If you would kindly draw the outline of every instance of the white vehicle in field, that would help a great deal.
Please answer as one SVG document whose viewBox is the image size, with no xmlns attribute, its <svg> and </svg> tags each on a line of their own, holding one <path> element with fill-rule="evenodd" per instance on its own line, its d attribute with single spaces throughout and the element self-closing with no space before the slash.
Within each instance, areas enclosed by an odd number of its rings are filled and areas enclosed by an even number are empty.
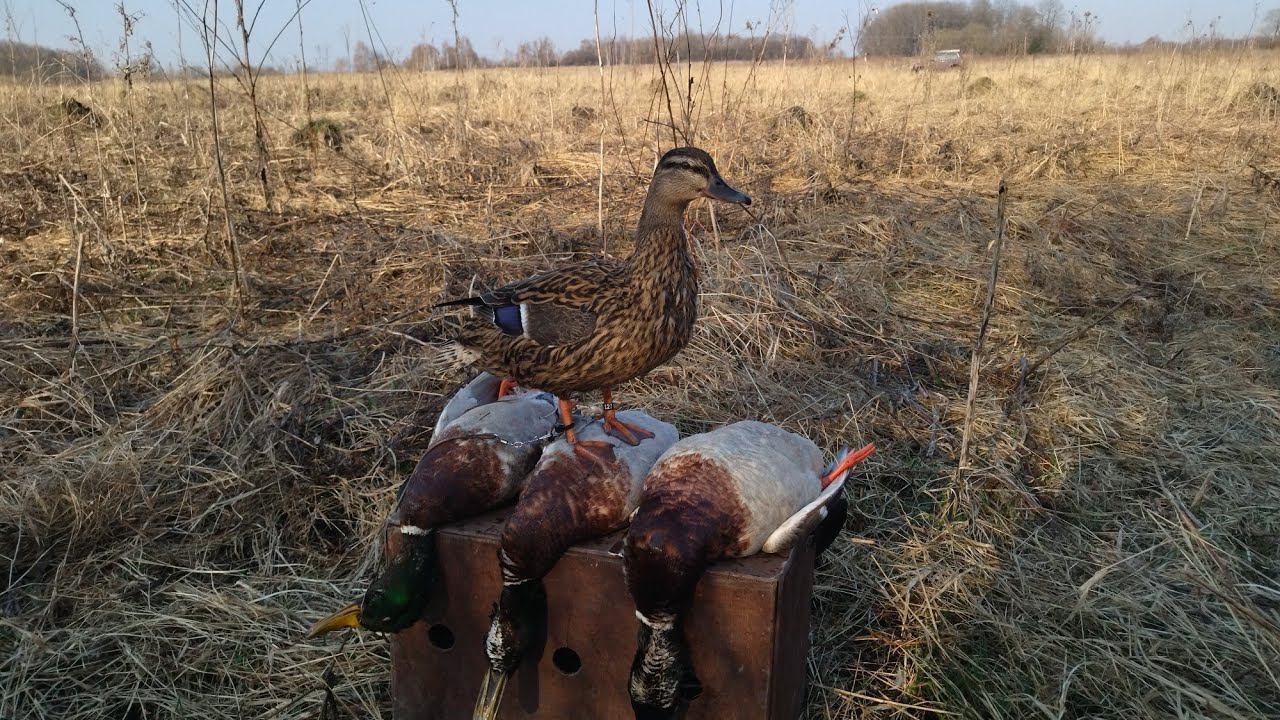
<svg viewBox="0 0 1280 720">
<path fill-rule="evenodd" d="M 919 72 L 925 70 L 945 70 L 962 67 L 961 49 L 948 49 L 936 52 L 931 62 L 917 61 L 912 67 L 912 72 Z"/>
</svg>

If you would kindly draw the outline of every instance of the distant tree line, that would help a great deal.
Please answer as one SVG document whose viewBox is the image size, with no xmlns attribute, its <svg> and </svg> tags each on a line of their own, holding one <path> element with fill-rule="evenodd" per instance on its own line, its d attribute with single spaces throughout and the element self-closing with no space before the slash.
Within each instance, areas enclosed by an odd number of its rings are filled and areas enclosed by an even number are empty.
<svg viewBox="0 0 1280 720">
<path fill-rule="evenodd" d="M 849 36 L 856 38 L 857 53 L 873 56 L 917 56 L 952 47 L 973 55 L 1008 55 L 1168 49 L 1216 49 L 1249 45 L 1255 47 L 1280 47 L 1280 6 L 1267 12 L 1252 38 L 1229 39 L 1219 36 L 1213 23 L 1205 28 L 1191 28 L 1190 36 L 1180 41 L 1164 41 L 1156 36 L 1139 45 L 1107 47 L 1098 35 L 1103 19 L 1090 11 L 1067 10 L 1061 0 L 1037 0 L 1031 5 L 1012 0 L 917 0 L 875 10 L 857 27 L 837 28 L 831 40 L 821 43 L 807 36 L 779 33 L 710 35 L 686 33 L 664 38 L 659 46 L 671 64 L 735 61 L 822 60 L 842 56 L 841 43 Z M 453 43 L 415 43 L 405 56 L 375 49 L 359 40 L 333 64 L 334 71 L 367 73 L 392 67 L 417 72 L 463 68 L 585 66 L 597 65 L 601 57 L 609 65 L 645 64 L 654 62 L 655 44 L 652 36 L 603 38 L 598 49 L 594 38 L 584 39 L 574 48 L 561 52 L 547 36 L 523 42 L 500 58 L 483 57 L 465 35 Z M 91 72 L 102 74 L 96 64 Z"/>
<path fill-rule="evenodd" d="M 456 47 L 448 42 L 438 47 L 429 43 L 420 43 L 413 46 L 405 59 L 399 63 L 379 52 L 370 48 L 363 42 L 357 42 L 353 49 L 349 58 L 340 58 L 335 64 L 335 71 L 371 72 L 390 66 L 399 66 L 413 71 L 447 70 L 458 68 L 488 67 L 494 64 L 479 55 L 468 38 L 464 36 L 459 39 Z"/>
<path fill-rule="evenodd" d="M 439 47 L 429 43 L 420 43 L 413 46 L 400 66 L 415 71 L 498 66 L 537 67 L 596 65 L 601 55 L 607 64 L 621 65 L 653 62 L 655 49 L 652 37 L 603 39 L 598 52 L 594 39 L 583 39 L 576 48 L 561 53 L 548 37 L 520 43 L 515 51 L 498 60 L 480 57 L 466 37 L 461 37 L 458 49 L 447 43 Z M 673 63 L 741 60 L 820 59 L 834 54 L 834 45 L 820 46 L 810 38 L 796 35 L 773 35 L 757 38 L 735 35 L 682 34 L 665 41 L 667 59 Z M 357 43 L 348 59 L 340 60 L 335 69 L 342 70 L 370 71 L 393 64 L 361 43 Z"/>
<path fill-rule="evenodd" d="M 1040 0 L 1031 6 L 1011 0 L 910 1 L 872 12 L 858 28 L 840 28 L 831 41 L 822 44 L 806 36 L 767 33 L 760 36 L 683 34 L 664 39 L 660 46 L 671 64 L 732 61 L 821 60 L 840 56 L 840 42 L 851 32 L 856 39 L 858 53 L 875 56 L 915 56 L 953 47 L 970 54 L 1025 54 L 1110 51 L 1209 50 L 1243 47 L 1280 48 L 1280 6 L 1265 13 L 1252 38 L 1229 39 L 1219 35 L 1215 22 L 1203 28 L 1188 27 L 1188 38 L 1172 42 L 1154 36 L 1140 44 L 1106 48 L 1097 35 L 1102 19 L 1090 12 L 1066 11 L 1061 0 Z M 594 39 L 583 39 L 577 47 L 561 53 L 547 37 L 523 42 L 499 59 L 482 57 L 464 35 L 455 43 L 417 43 L 400 59 L 358 41 L 332 67 L 337 72 L 371 72 L 392 67 L 412 71 L 425 71 L 507 66 L 536 67 L 596 65 L 601 55 L 608 65 L 653 63 L 655 46 L 652 37 L 603 39 L 598 49 Z M 0 39 L 0 75 L 23 81 L 48 82 L 103 79 L 110 73 L 86 50 L 65 50 Z M 165 71 L 147 50 L 146 54 L 127 68 L 114 68 L 119 74 L 147 76 L 154 70 L 189 77 L 207 77 L 207 67 L 187 66 Z M 226 66 L 214 69 L 218 76 L 231 76 L 235 71 Z M 262 74 L 278 74 L 281 70 L 264 66 Z"/>
<path fill-rule="evenodd" d="M 811 38 L 795 35 L 770 35 L 763 37 L 750 37 L 733 34 L 710 36 L 699 34 L 679 34 L 665 43 L 667 59 L 674 63 L 713 61 L 804 59 L 820 59 L 834 53 L 816 43 Z M 653 63 L 655 50 L 652 38 L 618 38 L 601 41 L 600 53 L 607 64 Z M 595 40 L 582 40 L 578 47 L 563 54 L 558 61 L 562 65 L 595 65 L 598 61 Z"/>
<path fill-rule="evenodd" d="M 913 56 L 944 48 L 957 48 L 973 54 L 1026 54 L 1097 51 L 1103 46 L 1096 34 L 1100 18 L 1090 12 L 1065 11 L 1060 0 L 1044 0 L 1033 6 L 1008 1 L 975 0 L 971 2 L 914 2 L 891 6 L 874 14 L 861 32 L 860 49 L 869 55 Z"/>
<path fill-rule="evenodd" d="M 856 34 L 858 53 L 874 56 L 917 56 L 941 49 L 958 48 L 969 54 L 988 55 L 1097 52 L 1150 49 L 1236 47 L 1243 41 L 1258 47 L 1280 46 L 1280 8 L 1267 14 L 1258 34 L 1246 40 L 1229 40 L 1215 36 L 1213 28 L 1179 43 L 1152 38 L 1140 45 L 1107 48 L 1098 36 L 1100 18 L 1091 12 L 1067 11 L 1060 0 L 1041 0 L 1032 6 L 1009 0 L 906 2 L 874 13 Z M 337 72 L 372 72 L 382 68 L 395 67 L 413 71 L 449 70 L 457 68 L 582 66 L 597 64 L 600 56 L 611 65 L 653 63 L 655 49 L 652 37 L 602 39 L 599 50 L 594 39 L 583 39 L 576 48 L 562 52 L 546 37 L 523 42 L 499 60 L 480 55 L 465 35 L 456 44 L 415 43 L 403 59 L 397 60 L 358 41 L 333 67 Z M 820 43 L 806 36 L 771 34 L 761 36 L 681 34 L 663 42 L 667 60 L 674 64 L 731 61 L 821 60 L 840 56 L 839 44 L 850 30 L 844 27 L 830 42 Z"/>
<path fill-rule="evenodd" d="M 67 50 L 57 50 L 37 45 L 11 41 L 0 41 L 0 75 L 26 81 L 47 82 L 63 80 L 97 80 L 107 75 L 104 68 L 88 54 Z"/>
</svg>

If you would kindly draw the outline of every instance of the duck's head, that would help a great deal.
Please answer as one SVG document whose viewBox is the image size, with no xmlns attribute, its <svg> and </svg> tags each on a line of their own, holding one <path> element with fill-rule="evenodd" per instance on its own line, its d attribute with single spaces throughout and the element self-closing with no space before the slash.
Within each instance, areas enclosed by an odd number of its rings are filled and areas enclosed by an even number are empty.
<svg viewBox="0 0 1280 720">
<path fill-rule="evenodd" d="M 453 519 L 459 508 L 472 510 L 459 489 L 465 487 L 463 481 L 482 469 L 476 465 L 485 455 L 476 448 L 474 443 L 462 438 L 435 444 L 426 452 L 401 488 L 396 505 L 387 521 L 387 531 L 398 539 L 399 552 L 390 555 L 386 567 L 370 584 L 361 602 L 349 605 L 316 623 L 308 632 L 308 638 L 346 628 L 361 628 L 378 632 L 397 633 L 414 624 L 423 614 L 437 578 L 435 528 Z"/>
<path fill-rule="evenodd" d="M 695 147 L 680 147 L 668 151 L 659 161 L 655 169 L 650 189 L 650 198 L 682 207 L 700 196 L 720 201 L 748 205 L 753 201 L 749 196 L 729 186 L 720 175 L 711 156 L 705 151 Z"/>
<path fill-rule="evenodd" d="M 345 628 L 361 628 L 378 632 L 397 633 L 413 625 L 424 613 L 436 575 L 434 530 L 422 531 L 412 525 L 391 529 L 401 534 L 401 548 L 399 553 L 370 585 L 361 602 L 347 606 L 314 624 L 306 636 L 310 638 Z M 412 528 L 413 532 L 402 532 L 407 528 Z"/>
</svg>

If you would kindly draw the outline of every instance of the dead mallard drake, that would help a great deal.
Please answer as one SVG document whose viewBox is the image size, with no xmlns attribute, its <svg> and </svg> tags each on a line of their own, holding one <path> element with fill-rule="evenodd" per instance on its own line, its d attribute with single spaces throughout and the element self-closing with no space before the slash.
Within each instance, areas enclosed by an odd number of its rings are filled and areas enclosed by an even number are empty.
<svg viewBox="0 0 1280 720">
<path fill-rule="evenodd" d="M 442 525 L 470 517 L 511 501 L 519 493 L 525 477 L 537 462 L 556 422 L 556 399 L 547 393 L 521 392 L 498 398 L 499 379 L 485 373 L 460 390 L 441 412 L 429 446 L 401 490 L 395 509 L 387 520 L 388 530 L 401 534 L 401 551 L 370 584 L 361 602 L 347 606 L 313 625 L 308 638 L 352 626 L 392 634 L 406 629 L 422 616 L 436 581 L 435 531 Z"/>
<path fill-rule="evenodd" d="M 581 441 L 596 441 L 605 446 L 585 456 L 563 438 L 547 446 L 540 461 L 526 479 L 519 501 L 502 529 L 498 561 L 504 585 L 495 604 L 484 646 L 489 665 L 472 720 L 495 720 L 507 681 L 527 655 L 533 654 L 535 639 L 545 633 L 547 598 L 542 580 L 570 547 L 620 529 L 638 505 L 645 477 L 658 457 L 679 439 L 675 427 L 636 410 L 628 410 L 619 414 L 628 426 L 646 429 L 650 435 L 634 446 L 604 433 L 601 420 L 591 421 L 581 431 Z"/>
<path fill-rule="evenodd" d="M 624 549 L 625 575 L 641 626 L 628 686 L 637 720 L 669 720 L 678 717 L 683 705 L 701 692 L 684 635 L 683 618 L 706 567 L 723 558 L 744 557 L 758 552 L 783 553 L 813 532 L 822 551 L 843 525 L 846 508 L 841 492 L 849 469 L 875 451 L 871 444 L 854 453 L 844 453 L 825 471 L 821 450 L 809 439 L 764 422 L 742 421 L 678 441 L 660 457 L 644 481 L 643 496 L 628 531 Z"/>
</svg>

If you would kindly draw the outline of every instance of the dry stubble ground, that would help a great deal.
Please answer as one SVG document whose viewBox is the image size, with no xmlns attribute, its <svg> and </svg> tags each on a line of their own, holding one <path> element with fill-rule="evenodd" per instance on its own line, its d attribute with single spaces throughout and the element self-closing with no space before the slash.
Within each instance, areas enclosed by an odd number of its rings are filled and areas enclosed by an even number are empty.
<svg viewBox="0 0 1280 720">
<path fill-rule="evenodd" d="M 851 483 L 854 518 L 817 584 L 810 717 L 1275 717 L 1280 711 L 1280 302 L 1277 192 L 1264 175 L 1280 163 L 1277 112 L 1278 56 L 1239 54 L 986 61 L 963 73 L 913 75 L 896 64 L 697 68 L 696 141 L 715 154 L 727 179 L 755 196 L 758 221 L 733 208 L 691 212 L 704 297 L 696 340 L 674 363 L 627 387 L 625 397 L 692 432 L 748 416 L 806 433 L 829 449 L 874 439 L 882 450 Z M 342 150 L 292 140 L 306 116 L 299 78 L 267 78 L 262 89 L 278 208 L 265 207 L 256 177 L 247 101 L 232 81 L 221 81 L 217 100 L 246 293 L 237 307 L 214 163 L 207 83 L 195 80 L 0 89 L 0 174 L 0 718 L 316 718 L 325 695 L 320 677 L 336 647 L 300 639 L 307 623 L 359 591 L 377 559 L 373 542 L 402 473 L 417 459 L 442 398 L 457 380 L 423 346 L 441 327 L 426 306 L 447 293 L 520 276 L 587 252 L 625 252 L 655 151 L 670 145 L 650 67 L 609 72 L 604 99 L 595 69 L 500 71 L 311 78 L 312 111 L 342 126 Z M 997 180 L 1009 179 L 1008 232 L 973 420 L 973 471 L 956 474 L 969 368 L 991 255 Z M 353 640 L 334 668 L 339 717 L 375 715 L 386 705 L 386 644 L 372 635 Z M 1022 365 L 1098 320 L 1020 383 Z M 597 233 L 597 153 L 604 132 L 603 239 Z M 74 95 L 97 116 L 68 115 L 59 100 Z"/>
</svg>

